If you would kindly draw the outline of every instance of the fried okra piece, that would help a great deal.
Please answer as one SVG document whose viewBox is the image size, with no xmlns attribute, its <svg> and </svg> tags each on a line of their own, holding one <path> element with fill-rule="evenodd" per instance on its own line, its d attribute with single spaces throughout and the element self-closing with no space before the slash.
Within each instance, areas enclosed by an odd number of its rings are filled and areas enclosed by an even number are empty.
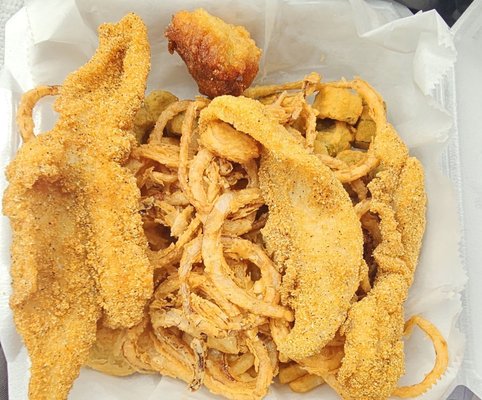
<svg viewBox="0 0 482 400">
<path fill-rule="evenodd" d="M 240 95 L 253 81 L 258 71 L 261 52 L 244 27 L 231 25 L 201 9 L 192 12 L 182 11 L 175 14 L 165 33 L 168 40 L 168 48 L 171 54 L 175 51 L 179 54 L 186 64 L 190 73 L 198 84 L 199 92 L 211 98 L 222 95 Z"/>
<path fill-rule="evenodd" d="M 349 126 L 345 122 L 337 121 L 321 121 L 322 123 L 317 126 L 318 129 L 316 134 L 315 147 L 321 143 L 325 146 L 329 155 L 333 157 L 337 155 L 340 152 L 351 148 L 351 142 L 353 139 L 353 135 Z"/>
<path fill-rule="evenodd" d="M 355 142 L 355 146 L 359 148 L 368 149 L 369 146 L 375 134 L 376 130 L 376 124 L 370 116 L 368 112 L 368 106 L 364 105 L 362 113 L 356 127 Z"/>
<path fill-rule="evenodd" d="M 357 94 L 348 89 L 325 86 L 320 89 L 314 101 L 313 106 L 319 113 L 318 117 L 322 119 L 327 118 L 346 122 L 352 125 L 356 123 L 362 112 L 363 107 L 361 97 Z"/>
<path fill-rule="evenodd" d="M 134 132 L 137 139 L 141 144 L 145 138 L 145 135 L 153 128 L 160 114 L 172 103 L 178 100 L 177 97 L 169 92 L 161 90 L 155 90 L 145 97 L 143 106 L 137 112 L 134 119 Z"/>
<path fill-rule="evenodd" d="M 344 150 L 337 154 L 336 158 L 344 162 L 349 166 L 351 166 L 355 165 L 359 163 L 366 157 L 366 153 L 361 151 L 349 150 Z"/>
</svg>

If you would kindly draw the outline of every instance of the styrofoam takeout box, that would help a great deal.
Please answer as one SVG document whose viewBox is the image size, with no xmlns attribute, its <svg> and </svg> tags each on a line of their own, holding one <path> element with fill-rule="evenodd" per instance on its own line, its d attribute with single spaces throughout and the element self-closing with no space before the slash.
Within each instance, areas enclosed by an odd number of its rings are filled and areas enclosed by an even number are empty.
<svg viewBox="0 0 482 400">
<path fill-rule="evenodd" d="M 466 338 L 465 355 L 457 377 L 439 394 L 445 398 L 456 385 L 465 385 L 482 398 L 482 315 L 477 308 L 482 302 L 479 290 L 482 286 L 482 247 L 479 243 L 482 238 L 482 179 L 477 175 L 482 169 L 482 141 L 481 102 L 477 100 L 482 88 L 482 0 L 476 0 L 452 29 L 453 37 L 445 43 L 431 43 L 433 30 L 443 32 L 439 38 L 444 42 L 444 32 L 448 30 L 434 13 L 412 17 L 407 9 L 394 3 L 377 0 L 351 0 L 343 16 L 336 13 L 341 9 L 339 0 L 271 0 L 242 2 L 247 12 L 239 12 L 240 3 L 228 0 L 217 2 L 185 0 L 163 4 L 169 15 L 183 7 L 202 6 L 223 17 L 231 17 L 236 23 L 246 25 L 254 36 L 270 41 L 274 28 L 286 42 L 267 46 L 265 57 L 278 56 L 277 67 L 262 62 L 259 76 L 285 82 L 284 68 L 294 68 L 293 61 L 303 56 L 304 67 L 297 70 L 300 75 L 324 62 L 323 74 L 333 79 L 339 78 L 339 73 L 349 78 L 358 71 L 347 67 L 347 55 L 326 43 L 326 54 L 333 57 L 327 61 L 309 54 L 311 47 L 296 36 L 316 23 L 297 10 L 314 9 L 318 4 L 333 12 L 333 17 L 348 24 L 350 18 L 356 19 L 356 30 L 360 36 L 401 55 L 414 50 L 401 45 L 393 47 L 398 35 L 410 35 L 408 28 L 415 17 L 419 24 L 428 23 L 427 32 L 419 25 L 417 33 L 431 50 L 425 54 L 420 50 L 415 77 L 425 95 L 434 99 L 444 110 L 437 114 L 443 121 L 430 120 L 439 130 L 447 120 L 453 124 L 440 142 L 449 138 L 442 154 L 440 169 L 451 179 L 457 200 L 462 233 L 459 253 L 468 277 L 466 288 L 462 293 L 463 311 L 457 324 Z M 55 76 L 60 78 L 86 61 L 95 49 L 95 26 L 102 22 L 97 15 L 103 6 L 109 7 L 109 21 L 117 21 L 128 9 L 139 10 L 149 27 L 158 25 L 156 35 L 162 35 L 162 24 L 156 22 L 158 16 L 143 12 L 143 7 L 157 7 L 160 2 L 149 0 L 138 2 L 131 0 L 45 0 L 31 0 L 6 26 L 6 67 L 1 81 L 9 89 L 0 89 L 0 160 L 3 167 L 20 143 L 13 123 L 18 94 L 40 83 L 62 83 L 45 77 Z M 72 399 L 89 398 L 87 393 L 124 393 L 124 398 L 143 398 L 136 385 L 154 388 L 150 398 L 191 398 L 180 386 L 168 379 L 160 387 L 151 376 L 137 377 L 135 385 L 133 380 L 103 377 L 99 386 L 99 374 L 83 370 L 80 381 L 74 387 Z M 8 308 L 9 283 L 4 277 L 0 282 L 0 339 L 8 344 L 5 349 L 12 383 L 9 388 L 11 400 L 23 398 L 28 379 L 26 353 L 11 325 L 11 314 Z M 163 88 L 170 89 L 190 80 L 184 67 L 177 57 L 156 55 L 152 66 L 161 64 L 180 73 L 174 81 L 163 81 Z M 2 217 L 0 228 L 1 276 L 8 268 L 9 227 L 7 219 Z M 281 15 L 288 9 L 299 22 L 293 26 L 277 26 L 272 22 Z M 51 124 L 52 115 L 42 108 L 35 115 L 37 125 L 44 129 Z M 457 298 L 466 276 L 454 276 L 454 291 L 443 294 Z M 73 26 L 81 21 L 92 28 L 87 36 L 79 38 Z M 411 143 L 423 147 L 431 132 L 421 129 L 422 137 L 410 137 Z M 397 64 L 385 63 L 387 75 L 404 75 L 397 69 Z M 174 92 L 181 97 L 192 96 L 194 85 L 190 86 Z M 154 68 L 149 81 L 151 85 L 161 81 L 162 73 Z M 452 238 L 455 242 L 460 235 L 455 231 L 440 235 L 445 240 Z M 401 123 L 397 128 L 403 134 L 417 127 Z M 43 34 L 50 23 L 63 34 Z M 352 56 L 363 62 L 363 54 L 352 44 Z M 367 71 L 363 75 L 371 82 L 377 78 L 378 71 Z M 386 99 L 389 110 L 397 107 L 396 96 Z M 305 400 L 319 398 L 321 392 L 300 396 Z M 257 13 L 264 13 L 265 21 L 260 25 L 255 23 Z M 287 393 L 277 392 L 272 399 L 292 397 Z M 205 399 L 209 397 L 204 391 L 194 398 Z M 439 77 L 435 85 L 429 78 L 432 74 Z M 63 55 L 61 64 L 54 62 L 58 54 Z M 455 69 L 450 63 L 457 50 Z M 36 13 L 44 13 L 44 19 L 35 19 Z M 456 320 L 457 313 L 446 309 L 449 314 Z M 430 110 L 422 109 L 416 111 L 430 115 Z M 2 178 L 0 192 L 4 190 L 6 184 Z M 424 70 L 424 62 L 434 70 Z M 446 110 L 452 118 L 443 119 Z M 77 43 L 75 48 L 68 47 L 71 42 Z M 336 36 L 340 33 L 336 30 L 330 33 Z M 81 16 L 76 7 L 83 8 Z M 451 227 L 448 223 L 437 227 Z M 344 35 L 348 32 L 340 25 Z M 394 87 L 399 83 L 393 78 Z M 433 395 L 422 398 L 433 399 Z"/>
<path fill-rule="evenodd" d="M 455 82 L 457 97 L 457 114 L 458 146 L 460 161 L 460 182 L 454 182 L 459 192 L 460 209 L 463 231 L 463 239 L 461 245 L 461 253 L 468 277 L 466 288 L 463 294 L 463 311 L 460 323 L 466 336 L 466 350 L 459 382 L 472 390 L 478 397 L 482 398 L 482 237 L 482 75 L 482 0 L 475 0 L 455 24 L 452 28 L 458 55 L 455 67 Z"/>
</svg>

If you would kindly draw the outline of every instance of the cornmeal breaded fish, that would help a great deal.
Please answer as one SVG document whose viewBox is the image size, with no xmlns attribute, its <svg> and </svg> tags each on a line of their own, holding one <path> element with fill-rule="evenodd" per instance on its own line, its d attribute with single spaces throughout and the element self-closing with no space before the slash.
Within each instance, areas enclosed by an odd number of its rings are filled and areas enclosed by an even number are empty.
<svg viewBox="0 0 482 400">
<path fill-rule="evenodd" d="M 152 272 L 146 254 L 147 242 L 143 232 L 141 218 L 138 214 L 140 194 L 134 176 L 121 164 L 126 161 L 135 142 L 132 132 L 134 115 L 142 104 L 150 62 L 150 52 L 146 29 L 140 17 L 130 14 L 117 25 L 105 24 L 100 29 L 100 47 L 92 60 L 67 78 L 62 87 L 56 107 L 61 115 L 56 129 L 75 132 L 66 139 L 67 150 L 73 155 L 68 161 L 71 167 L 75 169 L 89 213 L 92 244 L 95 249 L 94 269 L 104 312 L 106 325 L 112 328 L 131 327 L 140 321 L 146 301 L 150 298 L 153 289 Z"/>
<path fill-rule="evenodd" d="M 336 378 L 343 388 L 343 396 L 355 400 L 374 400 L 390 397 L 405 369 L 403 341 L 404 317 L 403 305 L 408 295 L 408 291 L 413 280 L 425 228 L 425 215 L 426 201 L 423 168 L 418 160 L 408 155 L 408 150 L 394 129 L 386 120 L 386 112 L 380 95 L 363 80 L 356 80 L 345 84 L 356 89 L 370 107 L 370 114 L 378 128 L 372 144 L 374 154 L 380 161 L 379 171 L 368 185 L 371 195 L 370 211 L 380 217 L 380 231 L 382 240 L 373 253 L 377 266 L 377 272 L 372 290 L 362 299 L 351 307 L 341 331 L 345 336 L 344 358 Z"/>
<path fill-rule="evenodd" d="M 360 224 L 347 193 L 330 169 L 315 156 L 308 153 L 269 112 L 267 107 L 254 100 L 242 97 L 221 96 L 215 99 L 201 112 L 200 123 L 201 135 L 210 123 L 216 123 L 220 120 L 233 125 L 239 131 L 248 134 L 263 145 L 260 173 L 260 186 L 269 209 L 268 221 L 262 232 L 268 251 L 273 253 L 274 259 L 286 272 L 282 284 L 282 295 L 295 312 L 295 321 L 293 329 L 281 343 L 277 343 L 279 352 L 293 359 L 301 359 L 317 353 L 331 340 L 346 317 L 350 302 L 358 287 L 363 253 L 363 238 Z"/>
<path fill-rule="evenodd" d="M 54 129 L 35 138 L 30 135 L 6 171 L 9 184 L 4 197 L 4 212 L 10 219 L 13 232 L 12 261 L 13 294 L 10 301 L 18 331 L 23 337 L 32 362 L 29 395 L 31 399 L 65 399 L 96 338 L 96 324 L 103 312 L 108 325 L 114 327 L 129 327 L 140 321 L 146 301 L 152 294 L 152 271 L 146 255 L 147 245 L 138 211 L 140 194 L 134 178 L 121 164 L 127 159 L 134 141 L 130 131 L 135 113 L 142 104 L 149 64 L 149 48 L 145 26 L 137 16 L 129 14 L 117 24 L 104 24 L 99 29 L 99 47 L 91 61 L 67 78 L 55 106 L 60 115 Z"/>
<path fill-rule="evenodd" d="M 219 18 L 211 15 L 201 8 L 192 12 L 182 11 L 175 14 L 165 33 L 169 41 L 169 50 L 172 54 L 175 50 L 179 54 L 186 64 L 190 73 L 198 84 L 199 92 L 212 98 L 218 96 L 228 94 L 237 96 L 241 94 L 253 81 L 258 71 L 258 67 L 261 51 L 256 45 L 245 28 L 228 24 Z"/>
</svg>

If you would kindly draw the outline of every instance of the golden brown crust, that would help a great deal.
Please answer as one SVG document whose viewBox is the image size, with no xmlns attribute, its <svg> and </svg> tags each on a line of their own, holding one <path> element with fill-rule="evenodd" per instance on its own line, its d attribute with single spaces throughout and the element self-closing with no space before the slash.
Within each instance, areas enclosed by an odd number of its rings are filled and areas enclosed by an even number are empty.
<svg viewBox="0 0 482 400">
<path fill-rule="evenodd" d="M 16 327 L 23 338 L 31 359 L 31 377 L 28 397 L 35 399 L 65 399 L 70 388 L 88 354 L 89 348 L 95 340 L 96 322 L 101 313 L 91 268 L 85 262 L 89 249 L 84 245 L 88 240 L 88 232 L 85 228 L 86 210 L 79 206 L 76 194 L 66 192 L 60 182 L 49 182 L 49 178 L 41 177 L 31 189 L 25 190 L 12 180 L 4 199 L 4 211 L 10 218 L 13 233 L 12 254 L 12 274 L 14 291 L 10 304 L 13 310 Z M 54 396 L 51 391 L 52 386 L 56 388 Z"/>
<path fill-rule="evenodd" d="M 294 308 L 296 321 L 293 328 L 284 340 L 277 343 L 279 352 L 295 360 L 314 355 L 335 336 L 336 331 L 343 322 L 359 282 L 359 269 L 362 262 L 362 234 L 360 225 L 347 194 L 333 173 L 315 155 L 311 155 L 288 134 L 285 128 L 270 116 L 268 108 L 257 101 L 243 97 L 222 96 L 215 99 L 201 113 L 199 125 L 201 131 L 208 129 L 210 123 L 220 120 L 232 124 L 238 130 L 251 136 L 264 146 L 260 170 L 260 186 L 269 209 L 268 220 L 262 234 L 269 253 L 273 253 L 274 260 L 285 273 L 280 293 L 286 304 Z M 320 288 L 324 288 L 325 294 L 320 296 Z"/>
<path fill-rule="evenodd" d="M 142 221 L 138 213 L 140 194 L 134 178 L 121 164 L 129 154 L 134 140 L 130 132 L 133 118 L 142 102 L 149 65 L 149 48 L 145 26 L 137 16 L 130 14 L 116 24 L 105 24 L 99 29 L 100 45 L 92 60 L 66 79 L 55 107 L 61 115 L 53 130 L 33 138 L 22 146 L 7 170 L 9 185 L 4 196 L 4 212 L 10 219 L 13 233 L 12 262 L 13 294 L 10 301 L 18 331 L 22 335 L 32 362 L 29 395 L 32 399 L 65 399 L 96 338 L 96 323 L 104 310 L 108 325 L 126 327 L 137 323 L 142 317 L 145 304 L 152 294 L 152 271 L 147 256 L 147 242 L 142 231 Z"/>
<path fill-rule="evenodd" d="M 94 266 L 96 274 L 96 281 L 101 297 L 107 325 L 112 328 L 129 327 L 135 324 L 141 319 L 145 303 L 152 293 L 152 270 L 146 256 L 147 244 L 143 234 L 141 218 L 138 214 L 140 193 L 133 175 L 121 165 L 128 157 L 134 142 L 131 132 L 135 115 L 142 103 L 150 64 L 150 52 L 146 28 L 141 19 L 133 14 L 129 14 L 118 24 L 104 24 L 99 29 L 99 47 L 91 61 L 69 76 L 62 85 L 61 94 L 55 105 L 61 116 L 55 129 L 78 132 L 67 136 L 65 145 L 76 157 L 72 162 L 90 213 L 92 237 L 96 249 Z"/>
<path fill-rule="evenodd" d="M 404 368 L 403 340 L 403 306 L 415 270 L 425 225 L 424 171 L 386 120 L 382 98 L 362 80 L 321 83 L 318 74 L 310 74 L 301 83 L 281 85 L 301 92 L 272 94 L 269 87 L 249 92 L 271 94 L 260 101 L 231 96 L 175 102 L 162 111 L 175 97 L 158 91 L 134 120 L 143 138 L 155 124 L 148 143 L 132 150 L 132 118 L 142 101 L 148 57 L 144 28 L 131 15 L 115 26 L 101 27 L 101 46 L 93 60 L 67 79 L 57 105 L 61 117 L 54 130 L 36 139 L 29 123 L 26 143 L 9 169 L 10 186 L 5 197 L 5 208 L 15 233 L 12 272 L 15 292 L 11 302 L 19 332 L 23 335 L 33 361 L 30 397 L 48 399 L 51 386 L 59 387 L 53 398 L 64 399 L 83 359 L 93 368 L 115 375 L 154 372 L 185 380 L 193 391 L 204 382 L 207 388 L 230 399 L 263 399 L 282 362 L 297 361 L 300 375 L 286 381 L 294 391 L 304 392 L 325 382 L 347 400 L 380 400 L 393 395 L 416 396 L 432 385 L 446 369 L 448 360 L 446 345 L 437 330 L 415 316 L 406 326 L 416 323 L 433 339 L 438 361 L 423 383 L 395 389 Z M 114 329 L 133 325 L 152 292 L 152 271 L 146 260 L 146 239 L 142 233 L 135 176 L 142 195 L 142 219 L 152 251 L 150 257 L 156 272 L 156 292 L 142 322 L 129 329 Z M 207 26 L 221 47 L 232 39 L 224 25 L 201 10 L 180 18 L 184 23 L 196 13 L 195 24 Z M 226 58 L 218 62 L 239 68 L 240 54 L 218 49 L 207 39 L 208 46 Z M 357 138 L 348 124 L 367 120 L 375 131 Z M 337 119 L 335 131 L 325 129 L 327 121 L 317 125 L 317 117 Z M 316 87 L 321 88 L 313 110 L 306 99 Z M 351 150 L 353 142 L 368 152 Z M 122 165 L 130 152 L 129 171 Z M 197 31 L 194 46 L 203 40 Z M 168 128 L 176 116 L 177 129 Z M 316 155 L 317 141 L 323 149 Z"/>
<path fill-rule="evenodd" d="M 261 52 L 244 27 L 227 24 L 219 18 L 212 16 L 201 8 L 192 12 L 182 11 L 174 15 L 171 23 L 166 30 L 165 34 L 169 41 L 168 47 L 171 54 L 175 51 L 179 54 L 186 64 L 190 73 L 198 84 L 199 92 L 211 98 L 225 94 L 240 95 L 253 81 L 258 71 L 258 64 Z"/>
<path fill-rule="evenodd" d="M 369 106 L 370 117 L 374 120 L 377 128 L 371 147 L 380 164 L 374 178 L 367 186 L 371 194 L 370 211 L 380 218 L 379 226 L 382 240 L 372 254 L 377 265 L 377 273 L 372 290 L 361 300 L 353 305 L 349 311 L 343 330 L 346 339 L 345 346 L 345 356 L 336 378 L 343 388 L 344 395 L 354 400 L 375 400 L 389 397 L 396 387 L 397 382 L 404 372 L 403 335 L 404 314 L 403 305 L 408 295 L 408 290 L 412 282 L 425 226 L 425 207 L 426 203 L 423 171 L 419 162 L 408 156 L 408 150 L 394 129 L 387 121 L 383 102 L 379 94 L 364 81 L 356 80 L 345 85 L 355 88 Z"/>
</svg>

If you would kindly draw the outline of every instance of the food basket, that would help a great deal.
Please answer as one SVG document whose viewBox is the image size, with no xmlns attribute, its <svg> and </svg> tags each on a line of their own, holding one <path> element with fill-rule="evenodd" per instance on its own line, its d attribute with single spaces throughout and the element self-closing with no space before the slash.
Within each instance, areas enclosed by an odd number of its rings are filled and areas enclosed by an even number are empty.
<svg viewBox="0 0 482 400">
<path fill-rule="evenodd" d="M 349 79 L 359 75 L 380 91 L 387 104 L 389 118 L 414 155 L 424 163 L 429 202 L 427 231 L 415 282 L 406 305 L 406 316 L 421 313 L 437 325 L 449 343 L 450 365 L 444 377 L 421 399 L 446 399 L 457 385 L 463 385 L 482 397 L 482 316 L 477 307 L 482 301 L 481 247 L 478 242 L 482 236 L 482 179 L 477 175 L 482 166 L 482 126 L 478 96 L 482 89 L 482 1 L 476 0 L 450 30 L 434 11 L 412 15 L 408 9 L 394 2 L 375 0 L 271 0 L 238 2 L 231 0 L 218 2 L 185 0 L 173 2 L 119 0 L 30 0 L 6 25 L 5 67 L 0 80 L 1 128 L 0 161 L 4 169 L 21 143 L 15 125 L 15 111 L 21 93 L 39 84 L 60 84 L 68 73 L 86 62 L 97 46 L 96 28 L 100 23 L 117 21 L 128 12 L 136 12 L 144 19 L 149 31 L 152 59 L 148 90 L 160 88 L 171 91 L 181 99 L 196 95 L 196 87 L 179 58 L 169 55 L 163 32 L 173 14 L 179 10 L 201 7 L 229 22 L 245 26 L 263 51 L 257 83 L 271 83 L 298 80 L 311 71 L 319 72 L 327 80 Z M 98 398 L 108 399 L 157 398 L 208 399 L 217 398 L 203 389 L 191 394 L 183 383 L 153 375 L 137 375 L 126 378 L 111 377 L 84 368 L 69 397 L 75 400 Z M 0 338 L 8 363 L 10 400 L 26 398 L 29 363 L 27 353 L 14 327 L 8 300 L 10 295 L 9 258 L 10 232 L 7 217 L 1 217 Z M 431 366 L 433 350 L 422 334 L 415 334 L 407 343 L 407 375 L 401 379 L 403 384 L 418 381 Z M 266 399 L 317 398 L 336 399 L 336 395 L 326 385 L 304 395 L 295 394 L 275 384 Z M 44 100 L 33 115 L 39 132 L 49 129 L 55 119 L 50 102 Z M 2 193 L 7 183 L 2 176 L 0 183 Z"/>
</svg>

